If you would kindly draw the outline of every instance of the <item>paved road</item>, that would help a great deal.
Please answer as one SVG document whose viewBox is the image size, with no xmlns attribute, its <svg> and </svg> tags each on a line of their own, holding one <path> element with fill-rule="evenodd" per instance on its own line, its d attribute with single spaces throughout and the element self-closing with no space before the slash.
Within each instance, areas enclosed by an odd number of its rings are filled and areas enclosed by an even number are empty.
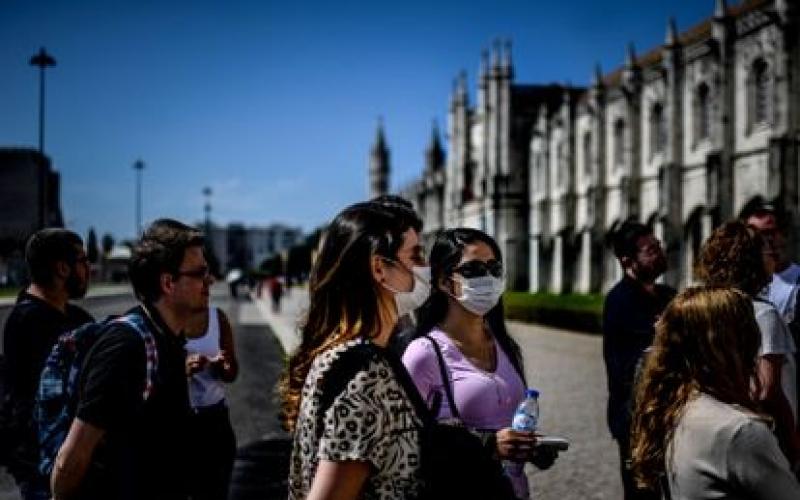
<svg viewBox="0 0 800 500">
<path fill-rule="evenodd" d="M 269 465 L 265 460 L 269 458 L 270 443 L 280 445 L 282 441 L 271 438 L 285 437 L 277 421 L 278 408 L 275 390 L 279 374 L 283 367 L 284 359 L 283 351 L 262 315 L 250 300 L 231 301 L 227 294 L 226 289 L 223 285 L 212 290 L 212 304 L 225 310 L 232 322 L 236 338 L 236 350 L 241 366 L 239 379 L 229 387 L 228 396 L 232 422 L 240 449 L 242 460 L 237 465 L 237 487 L 240 492 L 255 491 L 260 493 L 260 498 L 273 498 L 272 494 L 264 495 L 272 485 L 265 483 L 267 474 L 259 474 L 255 479 L 251 473 Z M 98 319 L 111 314 L 119 314 L 136 303 L 131 295 L 90 299 L 84 306 Z M 18 500 L 19 498 L 10 478 L 3 471 L 0 475 L 0 500 Z M 4 324 L 7 312 L 0 308 L 0 324 Z M 247 494 L 239 494 L 237 498 L 246 499 Z M 265 436 L 271 439 L 265 441 Z"/>
<path fill-rule="evenodd" d="M 553 329 L 535 325 L 526 325 L 512 322 L 509 329 L 522 348 L 529 385 L 540 390 L 541 428 L 543 432 L 568 438 L 571 443 L 570 449 L 562 454 L 554 466 L 546 471 L 539 471 L 530 466 L 528 470 L 536 500 L 617 500 L 623 497 L 618 472 L 618 455 L 615 442 L 609 436 L 605 423 L 607 390 L 600 337 Z"/>
</svg>

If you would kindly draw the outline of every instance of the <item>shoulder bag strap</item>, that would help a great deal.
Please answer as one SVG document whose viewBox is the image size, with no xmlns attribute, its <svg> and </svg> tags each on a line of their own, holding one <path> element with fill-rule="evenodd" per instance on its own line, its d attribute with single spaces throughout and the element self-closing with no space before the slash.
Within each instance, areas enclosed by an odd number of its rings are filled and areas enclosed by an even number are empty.
<svg viewBox="0 0 800 500">
<path fill-rule="evenodd" d="M 440 348 L 437 342 L 429 335 L 427 334 L 423 336 L 430 341 L 434 349 L 436 355 L 443 387 L 445 391 L 449 406 L 453 417 L 461 421 L 461 417 L 455 404 L 452 388 L 450 384 L 450 379 L 447 371 L 445 362 Z"/>
</svg>

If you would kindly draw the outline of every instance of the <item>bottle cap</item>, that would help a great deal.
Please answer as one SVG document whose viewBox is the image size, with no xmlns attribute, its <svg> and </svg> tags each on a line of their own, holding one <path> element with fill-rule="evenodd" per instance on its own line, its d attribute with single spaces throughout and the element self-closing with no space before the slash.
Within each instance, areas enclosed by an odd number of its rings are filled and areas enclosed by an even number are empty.
<svg viewBox="0 0 800 500">
<path fill-rule="evenodd" d="M 539 391 L 535 389 L 529 387 L 526 391 L 526 398 L 534 398 L 538 399 L 539 395 Z"/>
</svg>

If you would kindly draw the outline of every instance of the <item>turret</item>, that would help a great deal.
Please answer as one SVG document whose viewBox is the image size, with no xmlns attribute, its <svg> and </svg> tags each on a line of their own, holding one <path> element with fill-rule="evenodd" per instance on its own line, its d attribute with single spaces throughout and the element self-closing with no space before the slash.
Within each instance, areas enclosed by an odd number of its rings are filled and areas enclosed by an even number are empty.
<svg viewBox="0 0 800 500">
<path fill-rule="evenodd" d="M 430 141 L 426 151 L 426 172 L 432 172 L 441 170 L 444 165 L 444 151 L 440 141 L 438 125 L 435 119 L 432 125 L 432 129 Z"/>
<path fill-rule="evenodd" d="M 390 165 L 390 153 L 385 140 L 383 123 L 382 119 L 379 119 L 377 128 L 375 141 L 370 152 L 369 168 L 370 184 L 370 198 L 388 194 L 389 187 Z"/>
<path fill-rule="evenodd" d="M 671 17 L 668 22 L 664 45 L 668 48 L 672 48 L 678 44 L 678 36 L 676 24 L 674 17 Z"/>
</svg>

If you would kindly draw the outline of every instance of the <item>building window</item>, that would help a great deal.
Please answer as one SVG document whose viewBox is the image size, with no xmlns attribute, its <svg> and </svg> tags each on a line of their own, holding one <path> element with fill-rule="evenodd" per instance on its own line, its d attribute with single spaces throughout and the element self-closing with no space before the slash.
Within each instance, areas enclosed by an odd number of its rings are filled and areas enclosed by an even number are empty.
<svg viewBox="0 0 800 500">
<path fill-rule="evenodd" d="M 541 152 L 536 155 L 536 162 L 539 180 L 538 193 L 545 193 L 548 191 L 547 180 L 546 164 L 545 159 L 545 155 Z"/>
<path fill-rule="evenodd" d="M 650 146 L 651 156 L 663 152 L 666 146 L 666 129 L 665 116 L 662 104 L 657 102 L 651 109 L 650 124 Z"/>
<path fill-rule="evenodd" d="M 625 124 L 623 119 L 619 119 L 615 122 L 614 129 L 614 154 L 613 163 L 616 169 L 623 166 L 625 161 L 624 153 L 625 151 Z"/>
<path fill-rule="evenodd" d="M 461 202 L 465 203 L 471 201 L 474 197 L 473 185 L 474 181 L 474 174 L 475 166 L 473 162 L 469 161 L 465 164 L 464 173 L 464 184 L 462 188 L 461 198 Z"/>
<path fill-rule="evenodd" d="M 562 187 L 565 181 L 567 165 L 567 159 L 566 142 L 561 140 L 557 147 L 557 156 L 555 164 L 556 164 L 556 187 Z"/>
<path fill-rule="evenodd" d="M 590 132 L 586 132 L 583 137 L 583 160 L 584 172 L 587 178 L 591 176 L 592 172 L 592 137 Z"/>
<path fill-rule="evenodd" d="M 710 138 L 711 111 L 711 103 L 709 87 L 704 83 L 697 88 L 696 103 L 696 137 L 697 141 Z"/>
<path fill-rule="evenodd" d="M 768 123 L 769 107 L 769 78 L 768 67 L 766 63 L 763 59 L 757 59 L 753 65 L 752 70 L 752 108 L 753 124 L 757 124 Z"/>
</svg>

